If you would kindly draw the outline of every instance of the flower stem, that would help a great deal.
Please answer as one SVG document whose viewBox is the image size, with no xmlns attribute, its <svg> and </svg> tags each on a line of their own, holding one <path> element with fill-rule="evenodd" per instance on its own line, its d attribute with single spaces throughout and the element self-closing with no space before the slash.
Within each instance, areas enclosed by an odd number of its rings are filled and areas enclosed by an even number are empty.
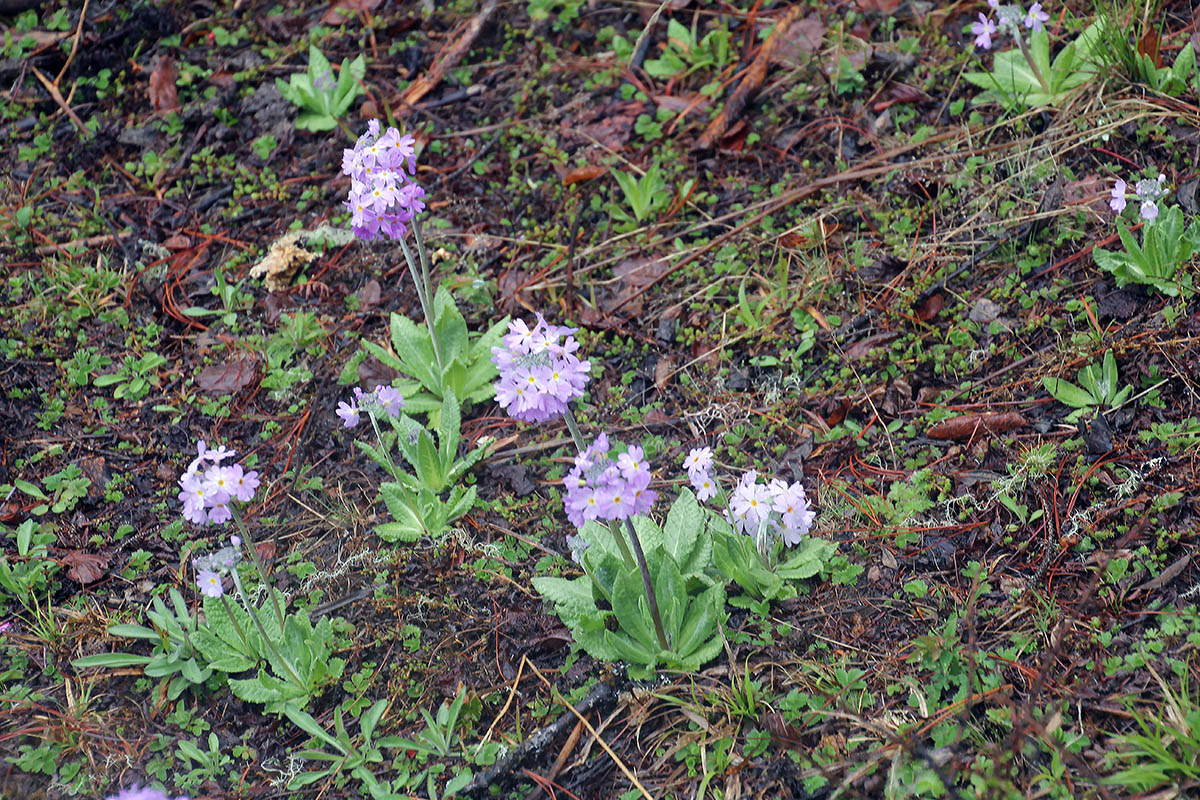
<svg viewBox="0 0 1200 800">
<path fill-rule="evenodd" d="M 660 647 L 665 651 L 670 649 L 662 621 L 653 585 L 644 553 L 634 527 L 630 519 L 626 517 L 624 521 L 637 558 L 637 563 L 641 574 L 644 590 Z"/>
<path fill-rule="evenodd" d="M 635 566 L 635 560 L 627 545 L 616 521 L 608 520 L 608 526 L 610 531 L 626 565 L 630 567 Z M 563 413 L 564 420 L 577 448 L 581 454 L 587 449 L 582 435 L 569 407 Z"/>
<path fill-rule="evenodd" d="M 1021 51 L 1033 73 L 1037 78 L 1042 89 L 1049 96 L 1053 93 L 1047 80 L 1037 66 L 1027 45 L 1024 40 L 1024 38 L 1019 32 L 1014 37 Z"/>
<path fill-rule="evenodd" d="M 304 688 L 308 685 L 299 675 L 288 659 L 284 658 L 269 635 L 262 623 L 255 608 L 250 604 L 241 584 L 236 568 L 231 573 L 236 590 L 248 614 L 257 627 L 264 644 L 283 666 L 289 677 L 298 687 Z M 274 590 L 266 583 L 266 588 L 269 594 L 275 602 L 278 610 L 278 602 Z M 281 623 L 280 633 L 281 639 L 284 635 L 284 631 Z"/>
<path fill-rule="evenodd" d="M 433 316 L 432 301 L 428 279 L 428 268 L 422 263 L 420 269 L 411 249 L 402 237 L 399 241 L 410 270 L 430 335 L 434 354 L 438 369 L 439 380 L 443 377 L 444 364 L 441 353 Z M 413 229 L 417 236 L 418 242 L 418 248 L 422 255 L 421 261 L 424 261 L 424 248 L 421 242 L 419 231 L 414 222 Z"/>
<path fill-rule="evenodd" d="M 229 506 L 233 520 L 242 534 L 242 543 L 250 554 L 260 580 L 264 586 L 268 587 L 269 593 L 272 599 L 281 630 L 284 623 L 284 616 L 280 605 L 273 591 L 270 591 L 270 584 L 263 563 L 238 510 L 231 501 Z M 236 575 L 236 564 L 231 571 Z"/>
</svg>

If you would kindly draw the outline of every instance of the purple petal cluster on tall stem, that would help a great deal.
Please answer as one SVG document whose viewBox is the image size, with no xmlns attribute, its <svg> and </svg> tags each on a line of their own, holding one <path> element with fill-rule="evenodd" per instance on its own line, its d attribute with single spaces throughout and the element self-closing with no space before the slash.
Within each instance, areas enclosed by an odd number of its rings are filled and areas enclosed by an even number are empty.
<svg viewBox="0 0 1200 800">
<path fill-rule="evenodd" d="M 635 515 L 648 513 L 658 494 L 649 488 L 651 470 L 640 447 L 631 446 L 614 461 L 609 456 L 610 444 L 606 434 L 601 434 L 594 443 L 576 457 L 573 468 L 564 479 L 564 487 L 567 495 L 565 503 L 568 519 L 579 529 L 589 520 L 615 521 L 627 519 Z"/>
<path fill-rule="evenodd" d="M 509 322 L 509 333 L 502 339 L 502 346 L 492 348 L 492 360 L 500 370 L 495 385 L 497 403 L 514 418 L 526 422 L 542 422 L 565 413 L 571 400 L 581 397 L 589 379 L 590 363 L 575 356 L 580 345 L 573 335 L 576 329 L 548 324 L 539 313 L 532 329 L 522 319 Z"/>
<path fill-rule="evenodd" d="M 227 449 L 223 446 L 210 450 L 203 439 L 197 443 L 198 454 L 178 481 L 184 518 L 196 524 L 222 524 L 232 519 L 231 501 L 249 502 L 260 484 L 258 471 L 247 471 L 238 463 L 225 465 L 221 462 L 236 455 L 235 451 Z"/>
<path fill-rule="evenodd" d="M 385 414 L 390 417 L 398 416 L 405 403 L 399 390 L 390 386 L 380 385 L 370 392 L 365 393 L 357 386 L 354 390 L 355 400 L 349 403 L 341 400 L 335 413 L 343 422 L 343 427 L 350 428 L 354 427 L 359 423 L 361 413 L 372 415 Z"/>
<path fill-rule="evenodd" d="M 1156 178 L 1136 180 L 1133 191 L 1129 192 L 1128 183 L 1122 179 L 1116 179 L 1110 194 L 1109 206 L 1118 214 L 1122 213 L 1127 206 L 1127 202 L 1131 197 L 1139 202 L 1138 213 L 1145 221 L 1150 222 L 1157 218 L 1159 212 L 1158 201 L 1168 193 L 1165 174 L 1159 173 Z"/>
<path fill-rule="evenodd" d="M 343 150 L 342 171 L 352 179 L 351 192 L 346 204 L 352 215 L 352 230 L 361 240 L 370 241 L 382 236 L 400 240 L 407 232 L 409 223 L 425 209 L 425 191 L 415 180 L 415 140 L 411 134 L 401 135 L 396 128 L 390 127 L 381 134 L 379 120 L 370 120 L 367 132 L 360 137 L 354 147 Z"/>
</svg>

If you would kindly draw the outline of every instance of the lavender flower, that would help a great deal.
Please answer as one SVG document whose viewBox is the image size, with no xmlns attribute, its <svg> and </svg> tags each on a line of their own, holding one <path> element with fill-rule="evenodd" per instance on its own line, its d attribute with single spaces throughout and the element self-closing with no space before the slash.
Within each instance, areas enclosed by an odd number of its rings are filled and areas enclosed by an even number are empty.
<svg viewBox="0 0 1200 800">
<path fill-rule="evenodd" d="M 352 230 L 361 240 L 370 241 L 382 235 L 391 238 L 401 238 L 407 233 L 407 226 L 425 207 L 425 192 L 415 181 L 415 139 L 409 134 L 401 136 L 397 128 L 389 127 L 381 136 L 379 120 L 370 120 L 366 133 L 358 139 L 354 147 L 343 150 L 342 171 L 352 179 L 351 192 L 345 204 L 352 213 Z"/>
<path fill-rule="evenodd" d="M 707 501 L 716 495 L 716 484 L 707 472 L 689 472 L 689 477 L 697 498 L 701 502 Z"/>
<path fill-rule="evenodd" d="M 1111 192 L 1111 199 L 1109 204 L 1114 212 L 1119 213 L 1123 211 L 1126 206 L 1126 191 L 1127 185 L 1125 181 L 1121 179 L 1117 179 Z"/>
<path fill-rule="evenodd" d="M 541 422 L 563 413 L 570 401 L 582 395 L 587 382 L 591 363 L 574 356 L 580 345 L 573 335 L 576 329 L 551 325 L 539 314 L 532 329 L 521 319 L 509 323 L 509 333 L 502 339 L 502 346 L 492 348 L 492 360 L 501 372 L 495 384 L 497 402 L 514 418 L 528 422 Z"/>
<path fill-rule="evenodd" d="M 218 572 L 210 570 L 201 570 L 197 572 L 196 579 L 197 586 L 202 594 L 208 597 L 217 598 L 223 594 L 223 589 L 221 576 Z"/>
<path fill-rule="evenodd" d="M 343 426 L 347 428 L 355 427 L 360 419 L 360 414 L 365 413 L 373 417 L 385 415 L 391 417 L 398 416 L 406 405 L 400 391 L 391 386 L 379 385 L 370 392 L 364 392 L 358 387 L 354 388 L 355 402 L 347 403 L 341 400 L 335 413 L 343 420 Z"/>
<path fill-rule="evenodd" d="M 693 448 L 684 461 L 684 466 L 693 482 L 696 483 L 695 476 L 700 475 L 706 475 L 711 469 L 713 462 L 713 453 L 711 447 Z"/>
<path fill-rule="evenodd" d="M 730 499 L 730 506 L 726 513 L 727 518 L 738 532 L 758 538 L 764 536 L 778 536 L 789 546 L 796 546 L 809 531 L 815 516 L 808 502 L 802 485 L 798 481 L 790 484 L 775 478 L 766 485 L 758 484 L 756 471 L 748 471 L 741 478 Z"/>
<path fill-rule="evenodd" d="M 161 790 L 149 788 L 140 788 L 136 783 L 128 788 L 121 791 L 114 795 L 110 795 L 106 800 L 171 800 L 171 798 Z M 186 796 L 180 796 L 175 800 L 187 800 Z"/>
<path fill-rule="evenodd" d="M 575 465 L 564 479 L 564 485 L 567 495 L 565 504 L 569 520 L 581 529 L 588 520 L 619 520 L 647 513 L 657 497 L 657 493 L 649 488 L 651 472 L 640 447 L 631 447 L 614 462 L 608 455 L 610 444 L 606 434 L 601 434 L 596 441 L 575 459 Z"/>
<path fill-rule="evenodd" d="M 1049 15 L 1042 10 L 1041 4 L 1034 2 L 1024 20 L 1024 26 L 1035 32 L 1041 32 L 1044 28 L 1043 23 L 1049 20 Z"/>
<path fill-rule="evenodd" d="M 1146 200 L 1142 202 L 1139 211 L 1140 215 L 1147 221 L 1153 221 L 1158 215 L 1158 206 L 1152 201 Z"/>
<path fill-rule="evenodd" d="M 208 523 L 221 524 L 232 518 L 232 511 L 229 504 L 233 499 L 243 502 L 251 501 L 260 482 L 258 471 L 245 471 L 240 464 L 222 465 L 223 460 L 235 456 L 236 452 L 222 446 L 214 450 L 208 449 L 204 440 L 199 440 L 197 446 L 198 454 L 178 481 L 180 488 L 179 498 L 183 506 L 182 512 L 185 519 L 199 525 Z"/>
<path fill-rule="evenodd" d="M 983 49 L 990 49 L 992 41 L 990 37 L 997 32 L 996 24 L 981 12 L 978 14 L 979 22 L 972 23 L 971 28 L 971 32 L 976 35 L 975 42 L 975 46 Z"/>
</svg>

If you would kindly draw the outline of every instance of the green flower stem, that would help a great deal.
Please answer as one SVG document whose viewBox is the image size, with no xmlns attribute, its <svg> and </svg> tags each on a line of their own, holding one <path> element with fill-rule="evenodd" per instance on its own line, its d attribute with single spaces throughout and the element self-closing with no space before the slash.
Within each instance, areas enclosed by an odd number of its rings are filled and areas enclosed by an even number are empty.
<svg viewBox="0 0 1200 800">
<path fill-rule="evenodd" d="M 405 240 L 402 237 L 399 241 L 410 270 L 430 335 L 433 349 L 439 372 L 439 379 L 443 377 L 444 365 L 436 332 L 432 306 L 432 298 L 427 280 L 423 278 L 422 272 L 423 268 L 418 268 L 417 261 Z"/>
<path fill-rule="evenodd" d="M 246 550 L 250 553 L 251 559 L 254 564 L 260 580 L 264 586 L 270 587 L 264 565 L 237 508 L 230 501 L 229 506 L 233 520 L 241 533 L 242 543 Z M 269 591 L 281 629 L 283 628 L 284 620 L 282 609 L 273 591 Z M 236 577 L 236 565 L 232 571 Z"/>
<path fill-rule="evenodd" d="M 232 623 L 234 628 L 247 652 L 257 653 L 257 649 L 251 646 L 232 609 L 225 594 L 223 592 L 220 596 L 221 600 Z"/>
<path fill-rule="evenodd" d="M 1047 95 L 1051 95 L 1052 91 L 1050 86 L 1046 79 L 1036 65 L 1029 49 L 1022 36 L 1018 34 L 1014 37 L 1021 51 L 1032 71 L 1037 78 L 1043 90 Z"/>
<path fill-rule="evenodd" d="M 635 561 L 615 520 L 609 520 L 608 524 L 610 531 L 626 565 L 630 567 L 635 566 Z M 569 407 L 564 410 L 564 420 L 579 452 L 583 453 L 586 449 L 586 445 L 577 424 Z M 655 607 L 652 600 L 652 607 Z"/>
<path fill-rule="evenodd" d="M 236 590 L 248 614 L 257 627 L 265 645 L 284 667 L 290 679 L 299 687 L 305 687 L 306 683 L 299 675 L 288 659 L 284 658 L 265 629 L 254 607 L 250 604 L 241 584 L 240 578 L 235 567 L 231 572 Z M 274 590 L 266 583 L 266 589 L 278 606 Z M 280 633 L 281 637 L 285 634 L 281 625 Z"/>
<path fill-rule="evenodd" d="M 390 454 L 389 449 L 385 444 L 382 438 L 381 432 L 377 423 L 376 415 L 373 411 L 368 409 L 367 413 L 376 436 L 380 451 L 388 461 L 389 470 L 393 480 L 399 481 L 398 476 L 399 472 Z"/>
<path fill-rule="evenodd" d="M 645 593 L 661 650 L 666 651 L 670 649 L 662 621 L 648 567 L 639 538 L 630 519 L 626 518 L 625 523 L 630 539 L 633 545 L 642 579 Z"/>
</svg>

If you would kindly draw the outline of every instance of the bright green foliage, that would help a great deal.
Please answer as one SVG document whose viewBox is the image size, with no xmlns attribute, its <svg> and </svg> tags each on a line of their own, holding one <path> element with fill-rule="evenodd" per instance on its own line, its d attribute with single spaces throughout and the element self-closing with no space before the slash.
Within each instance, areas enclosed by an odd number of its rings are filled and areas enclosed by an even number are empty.
<svg viewBox="0 0 1200 800">
<path fill-rule="evenodd" d="M 595 659 L 628 662 L 631 677 L 649 677 L 659 666 L 674 669 L 696 670 L 720 652 L 719 628 L 724 617 L 725 595 L 724 583 L 711 573 L 712 537 L 709 524 L 715 515 L 700 508 L 693 494 L 686 488 L 672 506 L 662 529 L 645 515 L 633 518 L 634 525 L 643 546 L 670 649 L 663 652 L 658 643 L 638 569 L 624 564 L 609 529 L 591 520 L 578 534 L 589 544 L 581 557 L 586 575 L 575 579 L 535 577 L 532 581 L 573 634 L 576 642 Z M 608 628 L 615 621 L 615 631 Z"/>
<path fill-rule="evenodd" d="M 751 600 L 781 600 L 795 597 L 798 593 L 797 582 L 817 576 L 824 570 L 837 549 L 836 543 L 813 537 L 805 538 L 800 544 L 786 552 L 786 558 L 777 563 L 774 570 L 768 569 L 760 559 L 754 538 L 739 534 L 726 527 L 722 530 L 719 525 L 714 525 L 713 538 L 713 562 L 723 575 L 732 580 L 745 592 L 745 597 L 735 597 L 730 600 L 733 605 L 744 606 Z"/>
<path fill-rule="evenodd" d="M 95 378 L 93 384 L 98 387 L 116 386 L 113 397 L 118 400 L 128 399 L 134 402 L 145 397 L 149 392 L 151 387 L 159 384 L 157 369 L 166 365 L 167 359 L 151 350 L 140 357 L 126 356 L 121 367 L 115 372 L 101 375 Z"/>
<path fill-rule="evenodd" d="M 383 755 L 379 748 L 382 743 L 373 742 L 374 732 L 388 705 L 386 700 L 378 700 L 360 719 L 359 737 L 352 738 L 346 729 L 341 705 L 335 711 L 335 734 L 331 735 L 309 714 L 291 703 L 284 704 L 282 711 L 297 727 L 325 745 L 324 749 L 308 748 L 298 752 L 299 758 L 318 763 L 317 767 L 298 774 L 289 782 L 287 788 L 293 791 L 339 774 L 348 774 L 362 782 L 375 798 L 379 796 L 380 787 L 369 766 L 383 762 Z"/>
<path fill-rule="evenodd" d="M 296 672 L 300 682 L 290 675 L 288 668 L 262 640 L 242 608 L 231 605 L 227 607 L 244 619 L 239 621 L 247 641 L 270 666 L 270 671 L 260 668 L 256 676 L 249 679 L 230 679 L 229 684 L 234 694 L 245 701 L 265 704 L 267 713 L 282 713 L 286 704 L 297 703 L 302 708 L 326 686 L 341 677 L 345 663 L 341 658 L 331 657 L 334 641 L 332 626 L 329 617 L 324 617 L 313 627 L 306 612 L 296 610 L 286 617 L 282 637 L 273 615 L 264 607 L 257 611 L 260 620 L 283 657 L 287 659 Z M 214 618 L 220 620 L 221 640 L 216 652 L 224 652 L 234 661 L 242 654 L 230 641 L 229 634 L 231 626 L 226 606 L 206 597 L 206 617 L 214 628 Z M 210 655 L 203 644 L 199 644 L 206 655 Z M 209 664 L 216 669 L 218 662 L 213 661 Z M 210 646 L 215 643 L 210 639 L 204 642 Z"/>
<path fill-rule="evenodd" d="M 639 224 L 649 217 L 665 208 L 671 199 L 658 164 L 654 164 L 640 179 L 631 174 L 615 170 L 612 173 L 622 190 L 629 209 L 633 212 L 632 217 L 620 206 L 610 204 L 609 213 L 614 219 L 628 225 Z"/>
<path fill-rule="evenodd" d="M 380 493 L 395 521 L 378 526 L 377 533 L 387 541 L 413 541 L 424 535 L 439 536 L 448 524 L 469 511 L 475 503 L 476 487 L 463 488 L 458 481 L 487 451 L 485 442 L 462 458 L 457 455 L 460 438 L 460 408 L 452 390 L 443 399 L 437 421 L 438 444 L 426 428 L 405 414 L 389 419 L 393 431 L 382 434 L 382 450 L 359 440 L 356 445 L 371 459 L 389 471 L 394 481 L 381 484 Z M 388 454 L 394 445 L 412 470 L 411 474 L 396 466 Z M 443 501 L 439 495 L 449 488 L 449 497 Z"/>
<path fill-rule="evenodd" d="M 1132 48 L 1131 55 L 1135 60 L 1134 69 L 1136 77 L 1154 91 L 1174 97 L 1181 95 L 1188 87 L 1188 78 L 1195 77 L 1197 87 L 1200 87 L 1200 73 L 1197 69 L 1195 45 L 1189 41 L 1177 55 L 1171 67 L 1157 67 L 1153 59 L 1148 55 Z"/>
<path fill-rule="evenodd" d="M 688 75 L 699 70 L 711 68 L 719 70 L 729 63 L 732 57 L 729 31 L 722 27 L 711 30 L 700 40 L 695 28 L 690 29 L 672 17 L 668 23 L 668 41 L 659 58 L 646 60 L 643 65 L 647 73 L 656 78 L 668 78 L 681 74 Z"/>
<path fill-rule="evenodd" d="M 1031 33 L 1028 49 L 1032 64 L 1018 46 L 995 54 L 992 72 L 967 72 L 962 76 L 965 80 L 985 90 L 974 99 L 974 103 L 996 102 L 1011 111 L 1048 106 L 1055 106 L 1062 102 L 1075 90 L 1094 77 L 1096 73 L 1095 51 L 1102 38 L 1103 21 L 1098 20 L 1081 33 L 1075 41 L 1065 46 L 1051 62 L 1049 38 L 1045 30 Z"/>
<path fill-rule="evenodd" d="M 108 632 L 111 636 L 152 641 L 156 643 L 151 657 L 125 653 L 103 653 L 76 659 L 72 663 L 76 669 L 92 667 L 120 668 L 134 666 L 142 666 L 147 677 L 160 678 L 166 685 L 166 697 L 173 701 L 190 685 L 201 685 L 211 677 L 213 670 L 191 644 L 200 627 L 178 590 L 170 589 L 171 606 L 167 605 L 161 597 L 155 596 L 146 611 L 146 616 L 153 628 L 134 624 L 121 624 L 110 626 Z"/>
<path fill-rule="evenodd" d="M 357 96 L 363 92 L 360 82 L 365 74 L 365 59 L 361 54 L 352 62 L 348 59 L 343 59 L 338 77 L 334 80 L 330 62 L 316 46 L 311 45 L 309 55 L 309 65 L 307 73 L 294 73 L 288 83 L 277 77 L 276 85 L 282 96 L 302 109 L 296 121 L 296 128 L 317 132 L 336 128 L 339 119 L 346 114 Z"/>
<path fill-rule="evenodd" d="M 1185 274 L 1180 281 L 1176 281 L 1176 271 L 1200 251 L 1200 222 L 1193 221 L 1186 229 L 1182 209 L 1172 206 L 1161 211 L 1157 219 L 1143 226 L 1143 241 L 1141 247 L 1121 219 L 1117 219 L 1118 233 L 1125 248 L 1125 252 L 1115 252 L 1097 248 L 1092 253 L 1099 267 L 1113 274 L 1118 286 L 1133 284 L 1147 285 L 1169 296 L 1177 296 L 1182 288 L 1185 294 L 1190 294 L 1192 286 L 1191 274 Z"/>
<path fill-rule="evenodd" d="M 33 520 L 25 520 L 12 535 L 16 538 L 17 559 L 10 563 L 8 555 L 0 552 L 0 598 L 7 596 L 18 601 L 28 609 L 35 603 L 36 599 L 48 591 L 50 579 L 58 568 L 57 562 L 49 557 L 48 546 L 56 542 L 57 536 L 52 532 L 38 532 L 38 527 Z"/>
<path fill-rule="evenodd" d="M 370 342 L 363 342 L 364 349 L 384 364 L 415 379 L 396 384 L 410 413 L 438 412 L 448 391 L 464 402 L 484 402 L 495 396 L 492 382 L 499 372 L 491 360 L 491 348 L 499 346 L 509 318 L 501 319 L 482 335 L 470 336 L 464 320 L 448 290 L 440 286 L 433 301 L 434 326 L 443 360 L 443 369 L 439 372 L 428 329 L 414 323 L 406 317 L 393 313 L 390 319 L 391 341 L 394 353 Z M 352 359 L 342 375 L 341 382 L 347 384 L 355 380 L 354 370 L 359 362 Z"/>
<path fill-rule="evenodd" d="M 1088 409 L 1112 409 L 1122 404 L 1132 393 L 1132 386 L 1119 387 L 1118 373 L 1112 350 L 1107 350 L 1101 365 L 1091 364 L 1077 372 L 1078 385 L 1055 377 L 1043 377 L 1042 381 L 1044 386 L 1056 400 L 1077 410 L 1065 417 L 1067 421 L 1074 422 Z"/>
<path fill-rule="evenodd" d="M 1163 787 L 1195 784 L 1200 778 L 1200 705 L 1194 692 L 1189 692 L 1187 667 L 1180 669 L 1180 687 L 1174 692 L 1151 667 L 1150 671 L 1163 691 L 1163 704 L 1155 716 L 1146 715 L 1127 700 L 1126 705 L 1138 727 L 1138 731 L 1114 735 L 1117 744 L 1110 753 L 1110 761 L 1128 766 L 1103 781 L 1109 785 L 1121 786 L 1130 794 L 1144 794 Z"/>
</svg>

